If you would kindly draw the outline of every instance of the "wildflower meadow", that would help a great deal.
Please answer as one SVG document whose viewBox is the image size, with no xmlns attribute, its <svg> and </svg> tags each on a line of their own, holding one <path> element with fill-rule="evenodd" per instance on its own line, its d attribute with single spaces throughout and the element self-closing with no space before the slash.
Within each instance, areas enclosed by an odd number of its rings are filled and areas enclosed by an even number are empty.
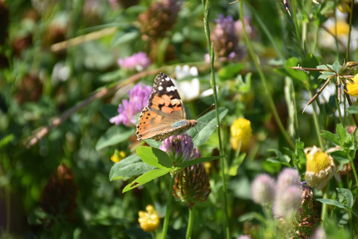
<svg viewBox="0 0 358 239">
<path fill-rule="evenodd" d="M 358 1 L 354 0 L 51 0 L 0 0 L 0 239 L 74 238 L 153 239 L 275 239 L 281 238 L 330 239 L 358 238 L 358 102 Z"/>
</svg>

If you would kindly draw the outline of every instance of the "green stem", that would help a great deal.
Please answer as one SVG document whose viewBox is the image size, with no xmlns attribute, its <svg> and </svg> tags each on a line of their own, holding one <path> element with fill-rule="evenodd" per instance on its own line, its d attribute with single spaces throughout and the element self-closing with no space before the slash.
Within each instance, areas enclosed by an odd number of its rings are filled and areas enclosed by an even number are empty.
<svg viewBox="0 0 358 239">
<path fill-rule="evenodd" d="M 189 208 L 188 222 L 186 234 L 186 239 L 191 239 L 192 237 L 192 232 L 194 220 L 194 206 L 190 207 Z"/>
<path fill-rule="evenodd" d="M 319 145 L 320 148 L 323 149 L 323 143 L 322 138 L 320 133 L 320 129 L 317 115 L 316 108 L 313 102 L 312 106 L 313 110 L 313 118 L 315 129 L 316 132 Z"/>
<path fill-rule="evenodd" d="M 172 194 L 173 182 L 174 178 L 172 176 L 170 179 L 170 189 L 168 195 L 168 200 L 166 209 L 166 213 L 164 219 L 162 233 L 162 239 L 166 239 L 167 238 L 167 234 L 169 225 L 169 221 L 172 208 L 173 197 Z"/>
<path fill-rule="evenodd" d="M 344 60 L 349 61 L 350 55 L 350 47 L 351 37 L 352 23 L 353 9 L 354 5 L 354 1 L 351 1 L 350 5 L 349 20 L 349 28 L 347 44 L 346 53 L 346 59 Z"/>
<path fill-rule="evenodd" d="M 321 221 L 324 222 L 327 214 L 327 204 L 323 203 L 322 207 L 321 216 Z M 327 193 L 327 189 L 329 185 L 329 183 L 323 190 L 323 198 L 326 199 L 328 198 Z"/>
<path fill-rule="evenodd" d="M 244 0 L 241 0 L 239 6 L 240 4 L 240 17 L 242 20 L 243 30 L 243 34 L 244 40 L 248 50 L 250 56 L 257 70 L 261 80 L 262 85 L 266 94 L 267 100 L 270 108 L 273 114 L 275 120 L 282 134 L 287 142 L 291 148 L 294 148 L 294 144 L 292 140 L 287 132 L 284 127 L 276 109 L 274 102 L 270 93 L 269 90 L 266 78 L 261 69 L 261 64 L 257 55 L 254 53 L 253 48 L 251 44 L 251 41 L 249 41 L 248 36 L 246 30 L 246 25 L 244 20 Z"/>
<path fill-rule="evenodd" d="M 210 29 L 208 20 L 210 0 L 201 0 L 204 8 L 204 19 L 203 17 L 204 25 L 204 30 L 210 55 L 210 66 L 211 70 L 210 79 L 211 87 L 213 88 L 215 108 L 216 110 L 216 116 L 217 122 L 219 146 L 220 152 L 220 156 L 224 156 L 224 150 L 222 141 L 220 124 L 219 113 L 219 106 L 217 88 L 215 74 L 214 62 L 215 58 L 214 50 L 211 42 L 210 35 Z M 221 157 L 220 162 L 220 173 L 223 185 L 223 192 L 224 214 L 225 217 L 224 222 L 224 228 L 226 239 L 230 239 L 231 237 L 229 225 L 228 201 L 227 196 L 227 188 L 226 177 L 225 173 L 227 168 L 226 157 Z"/>
<path fill-rule="evenodd" d="M 354 162 L 354 158 L 352 161 L 351 159 L 351 163 L 350 161 L 352 169 L 356 183 L 357 188 L 358 186 L 358 178 L 357 173 Z"/>
</svg>

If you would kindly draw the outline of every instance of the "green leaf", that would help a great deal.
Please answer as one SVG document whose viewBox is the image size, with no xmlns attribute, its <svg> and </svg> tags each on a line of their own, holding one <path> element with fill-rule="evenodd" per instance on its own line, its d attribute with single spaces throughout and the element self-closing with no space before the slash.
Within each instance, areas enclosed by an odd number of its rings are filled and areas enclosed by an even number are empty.
<svg viewBox="0 0 358 239">
<path fill-rule="evenodd" d="M 142 159 L 142 161 L 148 164 L 158 168 L 171 168 L 173 164 L 173 162 L 169 156 L 166 153 L 159 149 L 146 146 L 140 146 L 136 148 L 136 152 L 138 156 Z"/>
<path fill-rule="evenodd" d="M 157 141 L 153 139 L 145 139 L 144 142 L 145 142 L 150 146 L 155 148 L 159 148 L 161 146 L 161 142 L 159 141 Z"/>
<path fill-rule="evenodd" d="M 321 134 L 322 137 L 327 140 L 337 145 L 341 144 L 340 143 L 340 140 L 338 136 L 338 135 L 335 134 L 331 132 L 323 130 Z"/>
<path fill-rule="evenodd" d="M 348 113 L 353 114 L 358 114 L 358 105 L 353 105 L 348 108 Z"/>
<path fill-rule="evenodd" d="M 137 31 L 132 31 L 127 33 L 121 32 L 115 37 L 113 41 L 112 46 L 116 46 L 122 44 L 127 43 L 134 40 L 139 37 L 139 32 Z"/>
<path fill-rule="evenodd" d="M 231 176 L 236 176 L 239 168 L 243 162 L 246 157 L 246 155 L 247 154 L 243 153 L 241 154 L 237 157 L 235 158 L 230 167 L 228 170 L 228 174 Z"/>
<path fill-rule="evenodd" d="M 237 63 L 233 64 L 230 64 L 224 67 L 223 67 L 219 70 L 218 75 L 221 79 L 228 79 L 233 78 L 238 75 L 243 68 L 243 64 Z"/>
<path fill-rule="evenodd" d="M 192 160 L 186 160 L 182 162 L 179 166 L 179 167 L 183 168 L 191 166 L 197 164 L 205 162 L 207 162 L 218 159 L 221 157 L 219 156 L 212 156 L 210 157 L 205 157 Z M 223 155 L 222 157 L 224 157 Z"/>
<path fill-rule="evenodd" d="M 336 188 L 337 192 L 338 192 L 338 196 L 342 204 L 347 208 L 351 209 L 353 207 L 354 201 L 353 195 L 351 191 L 349 189 L 343 188 Z"/>
<path fill-rule="evenodd" d="M 148 171 L 153 169 L 153 167 L 145 163 L 141 162 L 140 158 L 137 155 L 133 154 L 124 159 L 119 162 L 115 163 L 112 167 L 109 175 L 110 181 L 119 180 L 126 180 L 134 176 L 136 176 L 144 173 Z"/>
<path fill-rule="evenodd" d="M 339 208 L 346 209 L 348 209 L 343 204 L 335 200 L 330 199 L 326 199 L 323 198 L 319 199 L 316 200 L 324 204 L 335 206 Z"/>
<path fill-rule="evenodd" d="M 196 121 L 198 121 L 196 126 L 188 130 L 187 133 L 189 135 L 193 138 L 193 141 L 196 146 L 199 146 L 205 143 L 211 135 L 217 128 L 216 111 L 214 110 L 210 112 L 209 112 L 201 117 Z M 220 108 L 219 111 L 219 120 L 221 121 L 227 113 L 229 111 L 226 109 Z"/>
<path fill-rule="evenodd" d="M 134 130 L 123 127 L 117 126 L 112 126 L 107 130 L 103 136 L 101 136 L 96 145 L 96 150 L 98 151 L 107 147 L 118 144 L 127 140 L 134 132 Z"/>
<path fill-rule="evenodd" d="M 157 169 L 154 169 L 143 174 L 130 183 L 126 185 L 122 192 L 124 193 L 142 185 L 143 185 L 153 180 L 166 174 L 170 172 L 170 169 L 166 168 L 161 168 Z"/>
</svg>

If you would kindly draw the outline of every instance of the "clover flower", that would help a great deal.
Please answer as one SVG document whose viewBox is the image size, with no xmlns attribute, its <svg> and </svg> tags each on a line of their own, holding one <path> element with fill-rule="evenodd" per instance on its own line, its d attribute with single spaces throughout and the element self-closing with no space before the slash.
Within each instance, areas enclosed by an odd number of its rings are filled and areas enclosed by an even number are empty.
<svg viewBox="0 0 358 239">
<path fill-rule="evenodd" d="M 281 218 L 288 218 L 294 215 L 301 204 L 301 200 L 302 190 L 300 186 L 294 185 L 292 185 L 287 187 L 284 191 L 277 191 L 273 206 L 273 212 L 276 217 Z"/>
<path fill-rule="evenodd" d="M 335 168 L 334 162 L 332 157 L 328 154 L 315 146 L 305 149 L 306 159 L 306 168 L 305 179 L 310 186 L 316 188 L 320 190 L 324 188 L 327 184 L 329 180 L 332 176 L 334 172 Z"/>
<path fill-rule="evenodd" d="M 277 194 L 279 195 L 285 191 L 286 191 L 287 188 L 291 186 L 299 186 L 300 184 L 300 177 L 298 172 L 296 169 L 288 168 L 284 168 L 286 169 L 282 170 L 278 177 L 277 184 Z"/>
<path fill-rule="evenodd" d="M 262 174 L 258 176 L 257 176 L 253 182 L 251 186 L 251 192 L 253 200 L 257 203 L 263 205 L 272 203 L 275 195 L 275 182 L 273 178 L 266 174 Z"/>
<path fill-rule="evenodd" d="M 191 208 L 195 203 L 206 201 L 210 193 L 210 188 L 209 179 L 206 173 L 204 165 L 200 163 L 185 168 L 174 174 L 174 178 L 173 191 L 174 196 L 179 199 Z M 194 145 L 192 139 L 189 135 L 184 134 L 182 135 L 171 136 L 164 140 L 160 148 L 168 153 L 173 156 L 175 161 L 188 160 L 192 160 L 201 156 L 197 148 L 194 148 Z"/>
<path fill-rule="evenodd" d="M 231 135 L 230 139 L 231 147 L 235 150 L 240 150 L 244 151 L 248 149 L 251 140 L 252 134 L 251 122 L 248 120 L 244 118 L 237 118 L 232 124 L 230 128 Z"/>
<path fill-rule="evenodd" d="M 148 205 L 147 207 L 146 205 L 146 211 L 139 211 L 138 215 L 139 215 L 138 221 L 142 230 L 146 232 L 151 232 L 157 229 L 160 223 L 160 220 L 158 212 L 156 211 L 152 205 Z"/>
<path fill-rule="evenodd" d="M 347 94 L 351 95 L 352 96 L 358 96 L 358 74 L 354 75 L 354 76 L 352 80 L 352 82 L 348 82 L 346 85 L 346 87 L 347 91 L 346 89 Z"/>
<path fill-rule="evenodd" d="M 235 20 L 230 16 L 226 16 L 221 15 L 215 20 L 216 24 L 211 34 L 211 38 L 213 42 L 215 52 L 220 60 L 223 61 L 239 60 L 241 58 L 241 54 L 238 43 L 239 43 L 239 40 L 235 26 Z"/>
<path fill-rule="evenodd" d="M 125 58 L 119 58 L 118 61 L 118 65 L 122 68 L 131 70 L 136 69 L 134 70 L 140 71 L 146 69 L 151 63 L 150 59 L 149 58 L 146 53 L 142 52 L 139 52 Z"/>
<path fill-rule="evenodd" d="M 176 66 L 175 71 L 177 81 L 176 81 L 178 89 L 179 92 L 184 102 L 185 101 L 189 101 L 199 97 L 200 93 L 200 83 L 198 77 L 198 71 L 197 67 L 193 66 L 194 67 L 190 67 L 187 65 L 183 65 L 185 66 Z"/>
<path fill-rule="evenodd" d="M 240 236 L 235 239 L 251 239 L 251 237 L 247 235 L 240 235 Z"/>
<path fill-rule="evenodd" d="M 311 238 L 312 239 L 326 239 L 327 237 L 325 231 L 322 227 L 318 227 L 313 234 Z"/>
<path fill-rule="evenodd" d="M 129 91 L 129 100 L 123 100 L 121 104 L 119 104 L 118 109 L 118 115 L 111 118 L 110 122 L 117 125 L 122 124 L 127 125 L 125 126 L 135 125 L 136 123 L 136 114 L 140 112 L 148 103 L 151 92 L 151 87 L 140 83 L 136 85 Z"/>
<path fill-rule="evenodd" d="M 138 20 L 140 25 L 140 29 L 142 33 L 142 40 L 153 40 L 164 37 L 167 32 L 174 26 L 177 16 L 181 6 L 182 1 L 178 0 L 161 0 L 155 2 L 144 12 L 139 15 Z"/>
<path fill-rule="evenodd" d="M 188 160 L 189 160 L 200 157 L 200 154 L 197 148 L 194 148 L 194 145 L 192 139 L 189 135 L 185 134 L 181 134 L 183 135 L 177 135 L 171 136 L 164 140 L 161 145 L 160 148 L 162 150 L 173 156 L 174 156 L 175 159 Z"/>
</svg>

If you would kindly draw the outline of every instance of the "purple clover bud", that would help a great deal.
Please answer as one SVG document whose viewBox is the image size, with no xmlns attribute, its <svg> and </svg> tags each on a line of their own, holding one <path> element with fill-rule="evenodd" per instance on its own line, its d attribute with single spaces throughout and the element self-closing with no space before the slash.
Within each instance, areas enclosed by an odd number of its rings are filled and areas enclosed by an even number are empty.
<svg viewBox="0 0 358 239">
<path fill-rule="evenodd" d="M 273 210 L 274 215 L 279 218 L 283 217 L 284 218 L 288 218 L 294 215 L 301 204 L 301 200 L 302 190 L 300 186 L 294 185 L 290 185 L 292 186 L 288 186 L 285 190 L 280 192 L 281 193 L 276 193 L 276 196 L 274 201 Z"/>
<path fill-rule="evenodd" d="M 273 178 L 266 174 L 262 174 L 258 176 L 257 176 L 253 182 L 251 188 L 252 197 L 255 202 L 262 205 L 268 204 L 272 204 L 275 194 L 275 182 Z"/>
<path fill-rule="evenodd" d="M 161 144 L 160 149 L 170 154 L 174 155 L 175 158 L 181 158 L 184 160 L 190 160 L 201 156 L 197 148 L 194 148 L 194 145 L 192 139 L 189 135 L 185 134 L 181 134 L 183 135 L 177 135 L 171 136 L 164 140 Z"/>
<path fill-rule="evenodd" d="M 149 58 L 146 53 L 142 52 L 137 52 L 139 53 L 136 53 L 131 56 L 124 58 L 120 58 L 118 59 L 118 63 L 121 68 L 132 70 L 135 69 L 138 71 L 140 71 L 147 68 L 151 63 L 150 59 Z"/>
<path fill-rule="evenodd" d="M 238 239 L 251 239 L 251 237 L 247 235 L 240 235 L 240 236 L 236 238 Z"/>
<path fill-rule="evenodd" d="M 138 114 L 144 107 L 148 105 L 149 97 L 151 93 L 151 87 L 140 83 L 136 85 L 129 91 L 129 100 L 123 100 L 121 104 L 119 104 L 118 109 L 118 115 L 111 118 L 110 122 L 117 125 L 122 124 L 126 125 L 127 126 L 135 125 L 136 123 L 136 114 Z"/>
<path fill-rule="evenodd" d="M 291 186 L 292 185 L 299 186 L 300 184 L 300 177 L 298 171 L 295 169 L 290 168 L 286 168 L 279 174 L 277 182 L 277 194 L 279 195 L 285 191 L 287 187 Z"/>
</svg>

